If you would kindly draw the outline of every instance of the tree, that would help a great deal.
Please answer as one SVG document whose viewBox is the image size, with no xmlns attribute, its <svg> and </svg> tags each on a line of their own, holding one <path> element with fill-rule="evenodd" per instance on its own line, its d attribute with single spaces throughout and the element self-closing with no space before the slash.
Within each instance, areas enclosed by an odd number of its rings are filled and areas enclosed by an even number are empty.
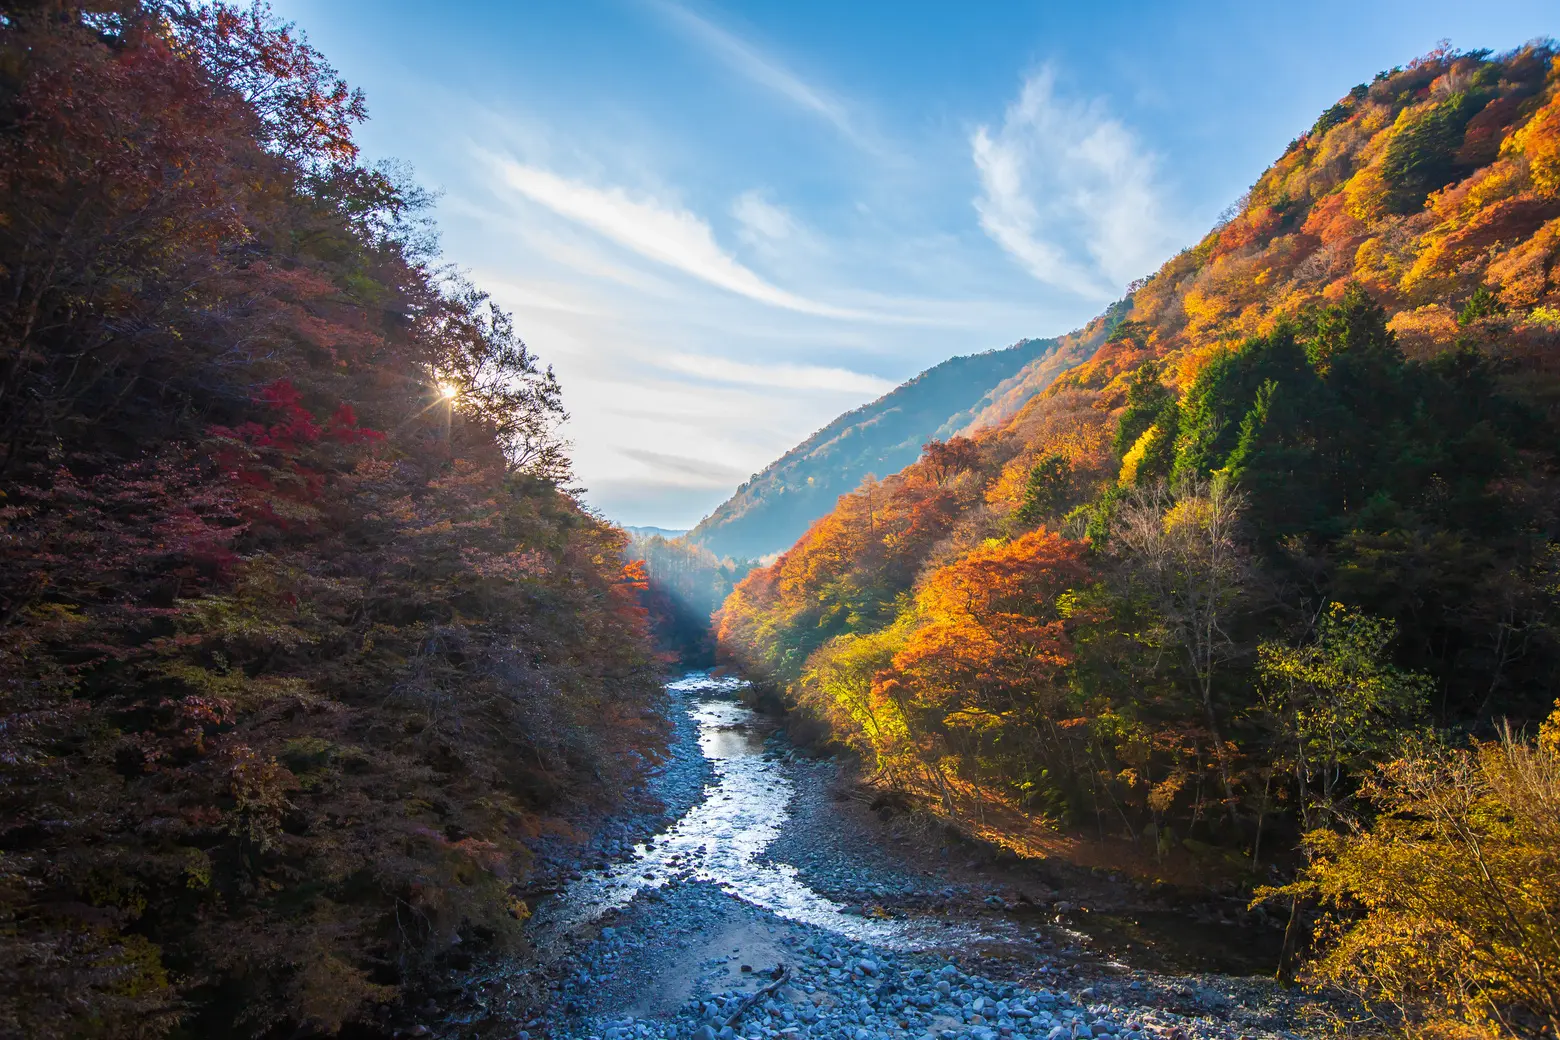
<svg viewBox="0 0 1560 1040">
<path fill-rule="evenodd" d="M 979 464 L 980 458 L 979 445 L 968 437 L 955 436 L 946 441 L 931 440 L 924 446 L 919 466 L 935 481 L 942 482 L 961 472 L 969 470 Z"/>
<path fill-rule="evenodd" d="M 1073 491 L 1071 462 L 1066 456 L 1053 453 L 1042 458 L 1031 467 L 1025 486 L 1024 499 L 1015 513 L 1015 521 L 1024 526 L 1033 526 L 1047 520 L 1053 520 L 1063 512 Z"/>
<path fill-rule="evenodd" d="M 1246 341 L 1238 351 L 1221 351 L 1200 370 L 1183 401 L 1171 481 L 1210 477 L 1214 471 L 1234 465 L 1246 470 L 1255 469 L 1253 457 L 1260 446 L 1287 447 L 1305 436 L 1306 412 L 1312 407 L 1314 376 L 1292 327 L 1283 326 L 1270 335 Z M 1276 469 L 1285 469 L 1284 480 L 1298 476 L 1284 459 L 1274 459 Z"/>
<path fill-rule="evenodd" d="M 1457 156 L 1467 124 L 1483 107 L 1488 97 L 1469 92 L 1460 92 L 1420 113 L 1405 108 L 1399 117 L 1381 163 L 1381 174 L 1388 187 L 1387 206 L 1394 213 L 1410 213 L 1420 208 L 1428 194 L 1455 179 L 1461 169 Z"/>
<path fill-rule="evenodd" d="M 651 709 L 657 688 L 637 567 L 624 565 L 625 538 L 565 492 L 558 387 L 481 293 L 441 276 L 415 226 L 418 197 L 387 175 L 358 167 L 350 133 L 363 107 L 306 41 L 263 9 L 128 3 L 13 6 L 0 25 L 0 513 L 0 1034 L 43 1038 L 336 1033 L 412 987 L 454 947 L 508 949 L 522 942 L 527 907 L 516 895 L 536 835 L 613 800 L 655 756 L 664 731 Z"/>
<path fill-rule="evenodd" d="M 1133 373 L 1127 385 L 1126 405 L 1118 420 L 1112 446 L 1115 457 L 1122 458 L 1166 413 L 1166 407 L 1174 405 L 1174 395 L 1160 381 L 1160 368 L 1155 362 L 1144 362 Z"/>
<path fill-rule="evenodd" d="M 1424 742 L 1378 770 L 1364 790 L 1377 814 L 1369 825 L 1342 831 L 1318 829 L 1305 837 L 1310 862 L 1294 885 L 1259 892 L 1259 898 L 1318 898 L 1332 910 L 1320 928 L 1318 953 L 1307 969 L 1311 983 L 1337 987 L 1358 998 L 1370 1025 L 1406 1036 L 1489 1038 L 1533 1037 L 1560 1030 L 1560 939 L 1555 919 L 1560 900 L 1560 710 L 1556 710 L 1533 743 L 1507 730 L 1499 739 L 1461 748 Z"/>
<path fill-rule="evenodd" d="M 1425 676 L 1399 670 L 1386 661 L 1386 649 L 1395 636 L 1396 624 L 1332 603 L 1317 621 L 1314 640 L 1296 648 L 1268 641 L 1258 647 L 1258 682 L 1263 695 L 1261 706 L 1278 730 L 1278 760 L 1286 761 L 1294 780 L 1304 830 L 1351 819 L 1343 785 L 1347 777 L 1359 776 L 1399 743 L 1404 729 L 1425 710 L 1431 684 Z"/>
<path fill-rule="evenodd" d="M 991 541 L 957 561 L 931 573 L 917 596 L 891 669 L 878 674 L 873 683 L 882 696 L 891 696 L 914 733 L 937 732 L 953 744 L 979 776 L 981 753 L 1010 732 L 1022 731 L 1055 708 L 1060 674 L 1074 660 L 1067 620 L 1057 604 L 1060 593 L 1087 582 L 1090 573 L 1083 559 L 1083 545 L 1040 529 L 1008 542 Z M 927 767 L 938 770 L 936 756 L 926 749 Z"/>
<path fill-rule="evenodd" d="M 1215 699 L 1216 677 L 1221 667 L 1240 651 L 1229 628 L 1247 590 L 1250 574 L 1247 556 L 1237 536 L 1245 499 L 1224 476 L 1218 474 L 1210 481 L 1189 480 L 1172 490 L 1161 483 L 1131 493 L 1117 506 L 1112 525 L 1111 551 L 1124 563 L 1125 575 L 1134 592 L 1145 597 L 1167 644 L 1175 649 L 1187 684 L 1201 707 L 1225 797 L 1226 812 L 1232 825 L 1238 822 L 1231 756 Z"/>
<path fill-rule="evenodd" d="M 1081 545 L 1041 529 L 1007 542 L 990 543 L 930 575 L 916 599 L 916 615 L 921 621 L 894 660 L 895 668 L 910 678 L 922 703 L 982 708 L 996 713 L 1005 710 L 1056 673 L 1070 658 L 1064 623 L 1056 611 L 1056 595 L 1088 578 Z"/>
<path fill-rule="evenodd" d="M 1142 486 L 1164 481 L 1170 476 L 1176 457 L 1175 450 L 1180 428 L 1181 411 L 1173 401 L 1163 407 L 1153 423 L 1133 444 L 1122 458 L 1118 484 L 1124 488 Z"/>
</svg>

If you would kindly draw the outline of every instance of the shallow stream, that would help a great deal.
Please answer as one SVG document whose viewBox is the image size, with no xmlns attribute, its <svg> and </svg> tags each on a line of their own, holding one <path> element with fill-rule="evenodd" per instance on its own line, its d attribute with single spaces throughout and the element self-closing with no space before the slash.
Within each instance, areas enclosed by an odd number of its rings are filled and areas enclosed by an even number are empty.
<svg viewBox="0 0 1560 1040">
<path fill-rule="evenodd" d="M 837 766 L 798 758 L 769 721 L 739 702 L 747 682 L 694 673 L 668 685 L 676 731 L 671 760 L 644 792 L 687 810 L 670 822 L 658 815 L 659 832 L 635 846 L 613 841 L 614 861 L 577 874 L 538 907 L 530 934 L 550 952 L 544 1013 L 523 1023 L 496 1013 L 497 1036 L 688 1040 L 786 1037 L 792 1040 L 998 1040 L 1050 1040 L 1079 1034 L 1141 1040 L 1149 1035 L 1128 1025 L 1173 1006 L 1184 1009 L 1157 1023 L 1192 1040 L 1225 1040 L 1239 1034 L 1293 1040 L 1290 996 L 1268 981 L 1185 973 L 1172 963 L 1188 942 L 1186 918 L 1153 913 L 1093 914 L 1006 901 L 994 894 L 995 879 L 974 870 L 899 857 L 861 811 L 834 801 Z M 483 1002 L 513 979 L 500 968 L 473 1004 L 496 1011 L 503 1001 Z M 1242 943 L 1234 929 L 1216 929 L 1209 947 L 1227 949 Z M 1118 950 L 1155 963 L 1150 970 L 1114 959 Z M 1238 1004 L 1244 1017 L 1237 1034 L 1222 1011 Z M 458 1035 L 472 1036 L 468 1015 Z"/>
<path fill-rule="evenodd" d="M 763 857 L 780 833 L 795 792 L 778 754 L 770 748 L 762 719 L 734 698 L 748 684 L 742 680 L 693 674 L 668 685 L 669 693 L 688 699 L 688 710 L 698 725 L 700 750 L 713 766 L 715 781 L 705 789 L 704 799 L 667 830 L 636 847 L 633 859 L 585 874 L 565 887 L 549 909 L 545 923 L 563 929 L 586 923 L 629 903 L 643 891 L 661 888 L 674 881 L 714 882 L 727 894 L 789 920 L 820 927 L 849 938 L 891 948 L 916 948 L 932 938 L 928 929 L 903 921 L 870 919 L 847 913 L 845 906 L 818 893 L 799 880 L 797 867 Z M 938 928 L 936 939 L 945 944 L 949 938 L 946 928 Z"/>
</svg>

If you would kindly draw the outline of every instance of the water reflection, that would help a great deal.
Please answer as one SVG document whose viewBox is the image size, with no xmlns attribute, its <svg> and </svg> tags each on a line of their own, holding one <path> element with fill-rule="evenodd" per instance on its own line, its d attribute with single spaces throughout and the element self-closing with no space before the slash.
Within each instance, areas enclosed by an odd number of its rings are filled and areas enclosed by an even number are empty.
<svg viewBox="0 0 1560 1040">
<path fill-rule="evenodd" d="M 730 895 L 792 920 L 818 926 L 854 939 L 895 947 L 916 946 L 906 922 L 860 918 L 844 912 L 844 906 L 812 890 L 798 879 L 798 870 L 790 864 L 758 862 L 758 857 L 777 839 L 795 789 L 778 761 L 766 755 L 764 741 L 751 710 L 727 698 L 747 684 L 741 680 L 694 675 L 667 685 L 670 692 L 694 698 L 689 712 L 698 724 L 700 749 L 713 766 L 715 779 L 705 790 L 705 798 L 665 832 L 636 847 L 633 860 L 589 873 L 569 885 L 549 909 L 553 924 L 565 927 L 584 923 L 631 902 L 640 892 L 665 886 L 674 880 L 713 882 Z M 948 941 L 946 930 L 937 939 Z"/>
</svg>

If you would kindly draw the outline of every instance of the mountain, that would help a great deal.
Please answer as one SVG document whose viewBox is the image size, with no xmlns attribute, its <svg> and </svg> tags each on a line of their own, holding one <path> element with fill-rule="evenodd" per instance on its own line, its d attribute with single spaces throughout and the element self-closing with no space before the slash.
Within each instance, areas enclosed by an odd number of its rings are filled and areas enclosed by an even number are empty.
<svg viewBox="0 0 1560 1040">
<path fill-rule="evenodd" d="M 1440 50 L 1353 88 L 1289 145 L 1224 220 L 1093 323 L 987 392 L 964 420 L 973 437 L 931 446 L 907 468 L 844 495 L 791 548 L 740 582 L 719 613 L 718 654 L 779 692 L 805 725 L 852 749 L 876 776 L 981 839 L 1042 856 L 1071 843 L 1096 863 L 1142 863 L 1146 877 L 1256 877 L 1256 866 L 1294 861 L 1300 834 L 1311 854 L 1303 883 L 1279 891 L 1342 909 L 1317 931 L 1311 977 L 1369 994 L 1434 1035 L 1452 1035 L 1470 1020 L 1541 1021 L 1540 1000 L 1504 990 L 1425 986 L 1401 965 L 1428 963 L 1445 978 L 1476 978 L 1459 952 L 1489 949 L 1507 917 L 1479 919 L 1425 956 L 1423 940 L 1489 891 L 1555 894 L 1554 874 L 1523 819 L 1553 820 L 1560 747 L 1560 580 L 1560 47 L 1543 41 L 1503 54 Z M 1491 884 L 1482 856 L 1433 837 L 1500 846 L 1509 872 Z M 1404 882 L 1433 862 L 1449 880 L 1438 889 Z"/>
<path fill-rule="evenodd" d="M 975 405 L 951 419 L 936 433 L 939 440 L 955 435 L 972 436 L 984 430 L 1000 426 L 1019 413 L 1030 400 L 1047 389 L 1060 374 L 1088 359 L 1109 337 L 1131 308 L 1130 297 L 1112 305 L 1082 328 L 1059 338 L 1054 349 L 1031 361 L 1018 371 L 990 388 Z"/>
<path fill-rule="evenodd" d="M 688 533 L 688 529 L 669 529 L 653 526 L 631 526 L 625 525 L 623 529 L 636 538 L 645 539 L 656 537 L 672 540 L 682 537 Z"/>
<path fill-rule="evenodd" d="M 1064 343 L 1057 339 L 1026 339 L 1009 347 L 950 359 L 932 367 L 875 401 L 844 414 L 754 476 L 690 532 L 688 538 L 721 556 L 757 558 L 785 549 L 816 519 L 831 510 L 838 496 L 855 488 L 866 475 L 893 473 L 917 459 L 925 442 L 954 434 L 994 412 L 989 392 L 1041 364 Z M 1042 380 L 1055 373 L 1048 366 L 1023 385 L 1029 396 L 1044 388 Z"/>
<path fill-rule="evenodd" d="M 525 944 L 529 911 L 519 897 L 544 849 L 559 849 L 635 788 L 666 745 L 664 698 L 637 568 L 625 569 L 623 535 L 566 492 L 560 388 L 480 290 L 445 273 L 420 189 L 383 168 L 359 166 L 352 134 L 365 105 L 300 31 L 259 4 L 67 3 L 7 6 L 0 20 L 0 329 L 0 605 L 0 1036 L 40 1039 L 370 1035 L 399 993 L 422 992 L 455 956 Z"/>
</svg>

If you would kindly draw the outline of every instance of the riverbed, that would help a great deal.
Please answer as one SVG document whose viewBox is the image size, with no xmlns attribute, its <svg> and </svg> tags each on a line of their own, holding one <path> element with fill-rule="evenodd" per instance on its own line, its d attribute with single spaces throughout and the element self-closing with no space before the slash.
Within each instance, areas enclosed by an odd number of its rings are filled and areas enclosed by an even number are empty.
<svg viewBox="0 0 1560 1040">
<path fill-rule="evenodd" d="M 958 857 L 915 855 L 843 798 L 838 764 L 807 758 L 741 700 L 742 681 L 694 673 L 667 686 L 676 739 L 669 760 L 650 781 L 649 791 L 673 809 L 639 841 L 614 840 L 588 869 L 573 869 L 538 907 L 531 927 L 549 980 L 541 1012 L 505 1021 L 463 1019 L 463 1029 L 444 1033 L 619 1040 L 630 1038 L 933 1038 L 937 1040 L 1065 1040 L 1084 1035 L 1116 1040 L 1309 1036 L 1302 1000 L 1265 979 L 1222 974 L 1151 971 L 1093 940 L 1063 893 L 1017 890 L 1011 875 L 997 879 Z"/>
</svg>

